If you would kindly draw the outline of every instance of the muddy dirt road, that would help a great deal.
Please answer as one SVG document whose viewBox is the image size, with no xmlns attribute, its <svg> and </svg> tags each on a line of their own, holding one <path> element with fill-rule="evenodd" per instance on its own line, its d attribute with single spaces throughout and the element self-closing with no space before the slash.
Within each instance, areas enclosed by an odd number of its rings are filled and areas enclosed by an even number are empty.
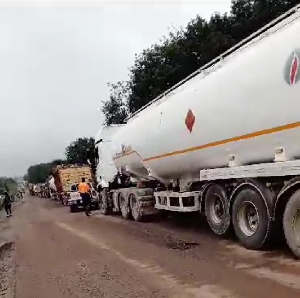
<svg viewBox="0 0 300 298">
<path fill-rule="evenodd" d="M 82 213 L 70 214 L 68 209 L 53 201 L 29 197 L 15 210 L 13 217 L 0 223 L 0 242 L 13 241 L 0 251 L 0 297 L 34 298 L 91 297 L 172 297 L 231 298 L 239 297 L 248 298 L 266 298 L 300 297 L 300 263 L 288 255 L 279 251 L 267 253 L 248 251 L 241 247 L 233 240 L 224 240 L 214 237 L 205 225 L 192 225 L 188 222 L 168 219 L 159 222 L 141 223 L 126 221 L 117 216 L 105 217 L 96 212 L 89 218 Z"/>
</svg>

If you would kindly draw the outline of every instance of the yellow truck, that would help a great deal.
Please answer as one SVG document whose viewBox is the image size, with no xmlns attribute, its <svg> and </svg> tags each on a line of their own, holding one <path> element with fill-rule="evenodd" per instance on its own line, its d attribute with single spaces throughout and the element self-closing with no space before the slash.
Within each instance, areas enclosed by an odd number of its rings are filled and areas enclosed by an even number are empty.
<svg viewBox="0 0 300 298">
<path fill-rule="evenodd" d="M 86 178 L 86 182 L 90 182 L 92 185 L 92 173 L 90 165 L 58 165 L 53 171 L 53 175 L 56 188 L 57 192 L 56 193 L 57 199 L 61 201 L 63 205 L 68 205 L 68 199 L 70 198 L 71 188 L 72 186 L 77 185 L 81 182 L 82 178 Z"/>
</svg>

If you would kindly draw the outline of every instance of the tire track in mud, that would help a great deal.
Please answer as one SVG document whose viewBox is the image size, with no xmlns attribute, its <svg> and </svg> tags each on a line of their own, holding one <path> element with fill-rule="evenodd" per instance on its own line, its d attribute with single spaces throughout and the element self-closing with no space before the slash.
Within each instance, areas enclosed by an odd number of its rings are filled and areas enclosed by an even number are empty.
<svg viewBox="0 0 300 298">
<path fill-rule="evenodd" d="M 279 252 L 253 251 L 246 249 L 239 244 L 229 240 L 223 240 L 215 239 L 220 241 L 215 244 L 221 248 L 216 250 L 219 259 L 222 260 L 226 267 L 231 268 L 261 280 L 266 280 L 296 291 L 300 291 L 300 263 L 299 261 L 285 255 L 281 255 Z M 168 228 L 150 223 L 146 227 L 151 228 L 151 232 L 141 228 L 138 233 L 150 234 L 153 240 L 153 230 L 158 230 L 162 231 L 164 240 L 173 239 L 172 235 L 176 239 L 180 238 L 193 241 L 200 233 L 196 234 L 192 231 L 181 230 L 176 229 L 172 230 Z M 123 224 L 123 218 L 111 218 L 97 215 L 97 218 L 117 224 Z M 136 222 L 125 222 L 126 226 L 130 225 L 135 226 Z M 166 244 L 167 247 L 174 242 L 172 241 Z M 204 252 L 199 249 L 198 252 L 199 254 Z M 177 243 L 181 244 L 180 239 Z M 180 244 L 179 249 L 183 246 Z M 170 247 L 174 250 L 173 246 Z"/>
<path fill-rule="evenodd" d="M 135 259 L 128 258 L 123 254 L 119 251 L 109 246 L 105 242 L 98 238 L 97 239 L 85 233 L 79 231 L 64 223 L 56 222 L 57 226 L 85 240 L 91 244 L 103 250 L 107 250 L 109 253 L 113 254 L 117 257 L 123 262 L 131 266 L 141 274 L 145 274 L 152 279 L 155 285 L 163 289 L 168 291 L 173 298 L 235 298 L 239 297 L 235 295 L 232 292 L 217 285 L 204 285 L 197 287 L 192 285 L 186 284 L 181 283 L 179 279 L 172 275 L 167 273 L 160 267 L 156 265 L 149 264 L 141 262 Z"/>
</svg>

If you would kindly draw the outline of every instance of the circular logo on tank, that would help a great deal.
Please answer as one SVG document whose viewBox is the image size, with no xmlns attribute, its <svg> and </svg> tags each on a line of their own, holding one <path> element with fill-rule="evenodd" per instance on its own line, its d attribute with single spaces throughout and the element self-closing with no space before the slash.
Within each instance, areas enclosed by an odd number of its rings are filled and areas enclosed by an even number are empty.
<svg viewBox="0 0 300 298">
<path fill-rule="evenodd" d="M 290 55 L 285 65 L 284 74 L 286 82 L 290 85 L 294 85 L 297 84 L 300 79 L 300 73 L 299 69 L 300 63 L 300 49 L 295 49 Z"/>
</svg>

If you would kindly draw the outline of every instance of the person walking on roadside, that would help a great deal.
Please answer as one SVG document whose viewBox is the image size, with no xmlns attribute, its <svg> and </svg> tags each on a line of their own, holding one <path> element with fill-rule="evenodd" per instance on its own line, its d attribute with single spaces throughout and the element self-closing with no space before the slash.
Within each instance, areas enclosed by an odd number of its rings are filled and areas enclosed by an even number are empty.
<svg viewBox="0 0 300 298">
<path fill-rule="evenodd" d="M 86 216 L 90 216 L 91 215 L 90 208 L 90 203 L 91 199 L 90 194 L 90 189 L 89 185 L 85 182 L 85 178 L 82 178 L 82 182 L 80 183 L 78 187 L 78 191 L 80 194 L 82 198 L 83 205 L 85 209 L 85 212 Z"/>
<path fill-rule="evenodd" d="M 7 191 L 5 191 L 4 194 L 4 206 L 7 216 L 8 217 L 12 216 L 12 212 L 11 207 L 12 201 Z"/>
</svg>

